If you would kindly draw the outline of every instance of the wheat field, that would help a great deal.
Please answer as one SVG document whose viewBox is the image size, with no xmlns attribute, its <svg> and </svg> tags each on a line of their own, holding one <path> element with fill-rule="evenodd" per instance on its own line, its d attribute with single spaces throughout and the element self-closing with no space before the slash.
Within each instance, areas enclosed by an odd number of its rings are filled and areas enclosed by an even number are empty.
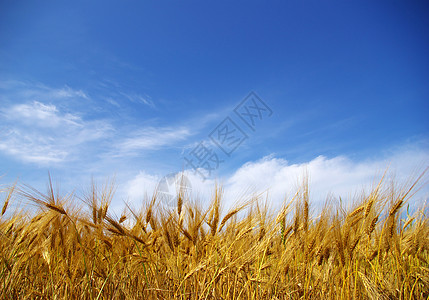
<svg viewBox="0 0 429 300">
<path fill-rule="evenodd" d="M 165 209 L 158 205 L 156 193 L 137 210 L 126 204 L 123 213 L 117 216 L 108 208 L 115 192 L 112 183 L 99 189 L 95 183 L 84 197 L 59 194 L 49 181 L 47 194 L 26 186 L 13 185 L 2 189 L 0 196 L 3 201 L 0 223 L 0 298 L 5 299 L 283 299 L 429 299 L 429 228 L 424 207 L 411 213 L 406 209 L 423 177 L 398 190 L 381 180 L 368 194 L 354 198 L 353 204 L 345 205 L 338 201 L 327 201 L 323 208 L 313 209 L 309 196 L 309 187 L 305 180 L 294 196 L 287 198 L 281 210 L 274 211 L 256 195 L 224 212 L 222 210 L 222 188 L 215 187 L 210 205 L 204 207 L 185 193 L 179 193 L 175 209 Z M 12 209 L 11 204 L 20 201 L 33 204 L 29 210 L 19 210 L 19 204 Z"/>
</svg>

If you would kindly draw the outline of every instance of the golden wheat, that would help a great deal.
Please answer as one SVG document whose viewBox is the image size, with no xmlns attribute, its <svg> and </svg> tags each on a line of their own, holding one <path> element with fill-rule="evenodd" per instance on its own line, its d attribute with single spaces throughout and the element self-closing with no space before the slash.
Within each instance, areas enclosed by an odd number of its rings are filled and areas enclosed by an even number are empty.
<svg viewBox="0 0 429 300">
<path fill-rule="evenodd" d="M 82 199 L 87 208 L 79 207 L 78 198 L 72 195 L 64 197 L 54 192 L 50 178 L 46 195 L 28 186 L 19 187 L 14 185 L 0 193 L 4 200 L 0 223 L 0 299 L 54 298 L 59 299 L 253 299 L 427 299 L 429 295 L 429 221 L 423 208 L 410 215 L 402 214 L 402 209 L 412 195 L 416 183 L 394 194 L 391 189 L 385 189 L 381 181 L 369 195 L 355 200 L 355 206 L 348 211 L 331 203 L 320 209 L 317 217 L 312 217 L 307 181 L 277 214 L 270 214 L 266 201 L 264 205 L 257 197 L 222 214 L 222 189 L 216 187 L 209 206 L 205 210 L 179 190 L 176 210 L 168 210 L 157 204 L 157 193 L 139 210 L 132 209 L 127 203 L 126 210 L 117 219 L 109 209 L 114 193 L 113 185 L 106 185 L 101 191 L 94 185 Z M 10 204 L 17 199 L 25 200 L 37 206 L 27 213 L 10 211 Z M 386 199 L 392 199 L 389 207 L 385 207 Z"/>
</svg>

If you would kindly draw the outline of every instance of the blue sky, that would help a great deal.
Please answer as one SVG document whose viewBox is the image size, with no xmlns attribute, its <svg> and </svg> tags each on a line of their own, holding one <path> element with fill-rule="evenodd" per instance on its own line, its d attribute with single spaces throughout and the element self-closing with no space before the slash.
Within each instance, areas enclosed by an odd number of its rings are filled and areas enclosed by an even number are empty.
<svg viewBox="0 0 429 300">
<path fill-rule="evenodd" d="M 398 178 L 409 177 L 418 169 L 428 165 L 429 43 L 429 5 L 423 1 L 273 1 L 268 4 L 262 1 L 85 1 L 4 2 L 0 4 L 0 166 L 4 184 L 18 180 L 44 190 L 48 170 L 66 191 L 87 186 L 92 177 L 100 180 L 115 175 L 118 186 L 118 203 L 126 198 L 137 199 L 153 188 L 162 176 L 182 170 L 191 171 L 183 159 L 202 141 L 224 161 L 204 181 L 193 185 L 207 188 L 217 180 L 223 183 L 227 191 L 260 190 L 269 189 L 276 199 L 289 192 L 287 185 L 306 168 L 320 193 L 357 189 L 371 182 L 389 165 Z M 249 136 L 230 156 L 224 155 L 210 139 L 209 134 L 228 116 Z M 253 132 L 241 122 L 233 110 L 253 90 L 272 111 L 272 115 L 259 118 Z"/>
</svg>

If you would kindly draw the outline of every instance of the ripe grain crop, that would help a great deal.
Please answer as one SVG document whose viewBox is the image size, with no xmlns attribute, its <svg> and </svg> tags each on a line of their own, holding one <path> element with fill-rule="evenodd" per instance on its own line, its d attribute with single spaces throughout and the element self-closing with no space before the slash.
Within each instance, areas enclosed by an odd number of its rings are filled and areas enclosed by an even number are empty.
<svg viewBox="0 0 429 300">
<path fill-rule="evenodd" d="M 113 184 L 100 189 L 94 184 L 84 197 L 70 195 L 62 196 L 55 191 L 50 180 L 46 194 L 27 186 L 13 185 L 0 191 L 0 196 L 3 201 L 0 223 L 0 298 L 5 299 L 255 299 L 429 299 L 429 221 L 424 208 L 411 213 L 403 209 L 413 200 L 420 178 L 409 186 L 396 191 L 387 187 L 382 180 L 368 195 L 355 198 L 349 208 L 340 202 L 327 201 L 323 208 L 317 209 L 310 202 L 308 183 L 304 181 L 299 191 L 276 214 L 257 196 L 222 213 L 222 189 L 216 186 L 209 206 L 205 208 L 183 193 L 179 193 L 176 209 L 166 209 L 159 205 L 156 192 L 139 210 L 128 204 L 119 218 L 109 209 L 114 193 Z M 20 200 L 31 203 L 36 206 L 26 212 L 21 210 L 12 211 L 11 202 Z"/>
</svg>

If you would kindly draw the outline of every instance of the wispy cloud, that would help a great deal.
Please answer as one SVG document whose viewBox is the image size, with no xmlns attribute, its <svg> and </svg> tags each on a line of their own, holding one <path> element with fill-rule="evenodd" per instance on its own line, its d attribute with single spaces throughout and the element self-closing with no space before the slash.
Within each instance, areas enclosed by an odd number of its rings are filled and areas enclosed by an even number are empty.
<svg viewBox="0 0 429 300">
<path fill-rule="evenodd" d="M 58 163 L 73 159 L 79 152 L 81 147 L 86 143 L 107 137 L 113 128 L 108 122 L 99 120 L 87 121 L 75 114 L 62 112 L 56 105 L 34 101 L 33 102 L 11 105 L 0 109 L 0 114 L 3 120 L 3 130 L 0 131 L 0 151 L 5 153 L 25 162 L 35 163 L 45 165 L 53 163 Z"/>
<path fill-rule="evenodd" d="M 105 99 L 105 101 L 106 101 L 110 104 L 118 108 L 120 108 L 121 107 L 119 103 L 113 99 L 109 97 L 107 97 L 103 99 Z"/>
<path fill-rule="evenodd" d="M 173 146 L 177 143 L 187 139 L 191 135 L 191 131 L 185 127 L 174 128 L 176 127 L 146 127 L 134 132 L 128 137 L 124 140 L 118 144 L 118 149 L 119 155 L 128 155 L 133 154 L 141 150 L 152 150 L 157 149 L 168 146 Z"/>
<path fill-rule="evenodd" d="M 9 107 L 0 109 L 3 117 L 11 121 L 23 123 L 28 125 L 44 127 L 73 126 L 82 126 L 82 121 L 79 117 L 69 113 L 63 114 L 60 113 L 55 105 L 42 103 L 34 100 L 32 103 L 28 103 L 13 105 Z"/>
<path fill-rule="evenodd" d="M 53 163 L 58 163 L 64 161 L 69 154 L 69 150 L 64 147 L 60 148 L 55 145 L 49 137 L 45 137 L 41 135 L 29 134 L 27 132 L 17 129 L 10 129 L 1 133 L 0 150 L 18 159 L 28 162 L 46 165 Z"/>
<path fill-rule="evenodd" d="M 118 106 L 118 103 L 123 102 L 130 102 L 136 104 L 142 104 L 150 107 L 154 109 L 156 108 L 156 104 L 152 97 L 146 93 L 142 92 L 138 92 L 130 90 L 119 82 L 115 80 L 109 79 L 102 79 L 95 84 L 99 94 L 101 93 L 104 100 L 113 105 Z"/>
<path fill-rule="evenodd" d="M 133 93 L 120 92 L 121 95 L 130 101 L 136 103 L 144 104 L 153 108 L 155 108 L 155 105 L 153 101 L 149 95 L 144 95 Z"/>
<path fill-rule="evenodd" d="M 101 117 L 104 111 L 99 109 L 98 103 L 101 98 L 117 107 L 121 107 L 115 98 L 108 97 L 101 92 L 97 99 L 90 98 L 87 93 L 79 89 L 73 89 L 66 85 L 62 88 L 52 88 L 40 83 L 32 83 L 21 81 L 9 80 L 0 82 L 0 89 L 3 93 L 5 101 L 0 109 L 0 151 L 21 161 L 46 165 L 57 163 L 74 161 L 79 158 L 79 154 L 85 152 L 87 158 L 90 154 L 105 158 L 112 158 L 131 157 L 149 151 L 174 147 L 192 135 L 191 131 L 188 126 L 176 126 L 169 124 L 160 127 L 147 125 L 137 130 L 133 124 L 125 124 L 122 119 L 116 118 L 109 113 L 110 119 Z M 114 92 L 118 99 L 126 99 L 133 102 L 155 107 L 154 103 L 149 96 L 132 93 Z M 97 144 L 91 143 L 97 140 Z"/>
<path fill-rule="evenodd" d="M 89 96 L 83 91 L 79 89 L 74 89 L 66 85 L 60 88 L 55 88 L 47 86 L 39 82 L 30 82 L 15 80 L 0 80 L 0 90 L 2 90 L 4 98 L 12 98 L 19 97 L 21 101 L 26 100 L 44 101 L 47 99 L 51 100 L 66 99 L 74 98 L 81 99 L 89 99 Z"/>
<path fill-rule="evenodd" d="M 71 98 L 76 97 L 81 98 L 88 99 L 88 97 L 86 93 L 81 90 L 74 90 L 67 86 L 63 87 L 65 88 L 57 89 L 51 89 L 50 92 L 50 96 L 51 96 L 55 98 Z"/>
</svg>

